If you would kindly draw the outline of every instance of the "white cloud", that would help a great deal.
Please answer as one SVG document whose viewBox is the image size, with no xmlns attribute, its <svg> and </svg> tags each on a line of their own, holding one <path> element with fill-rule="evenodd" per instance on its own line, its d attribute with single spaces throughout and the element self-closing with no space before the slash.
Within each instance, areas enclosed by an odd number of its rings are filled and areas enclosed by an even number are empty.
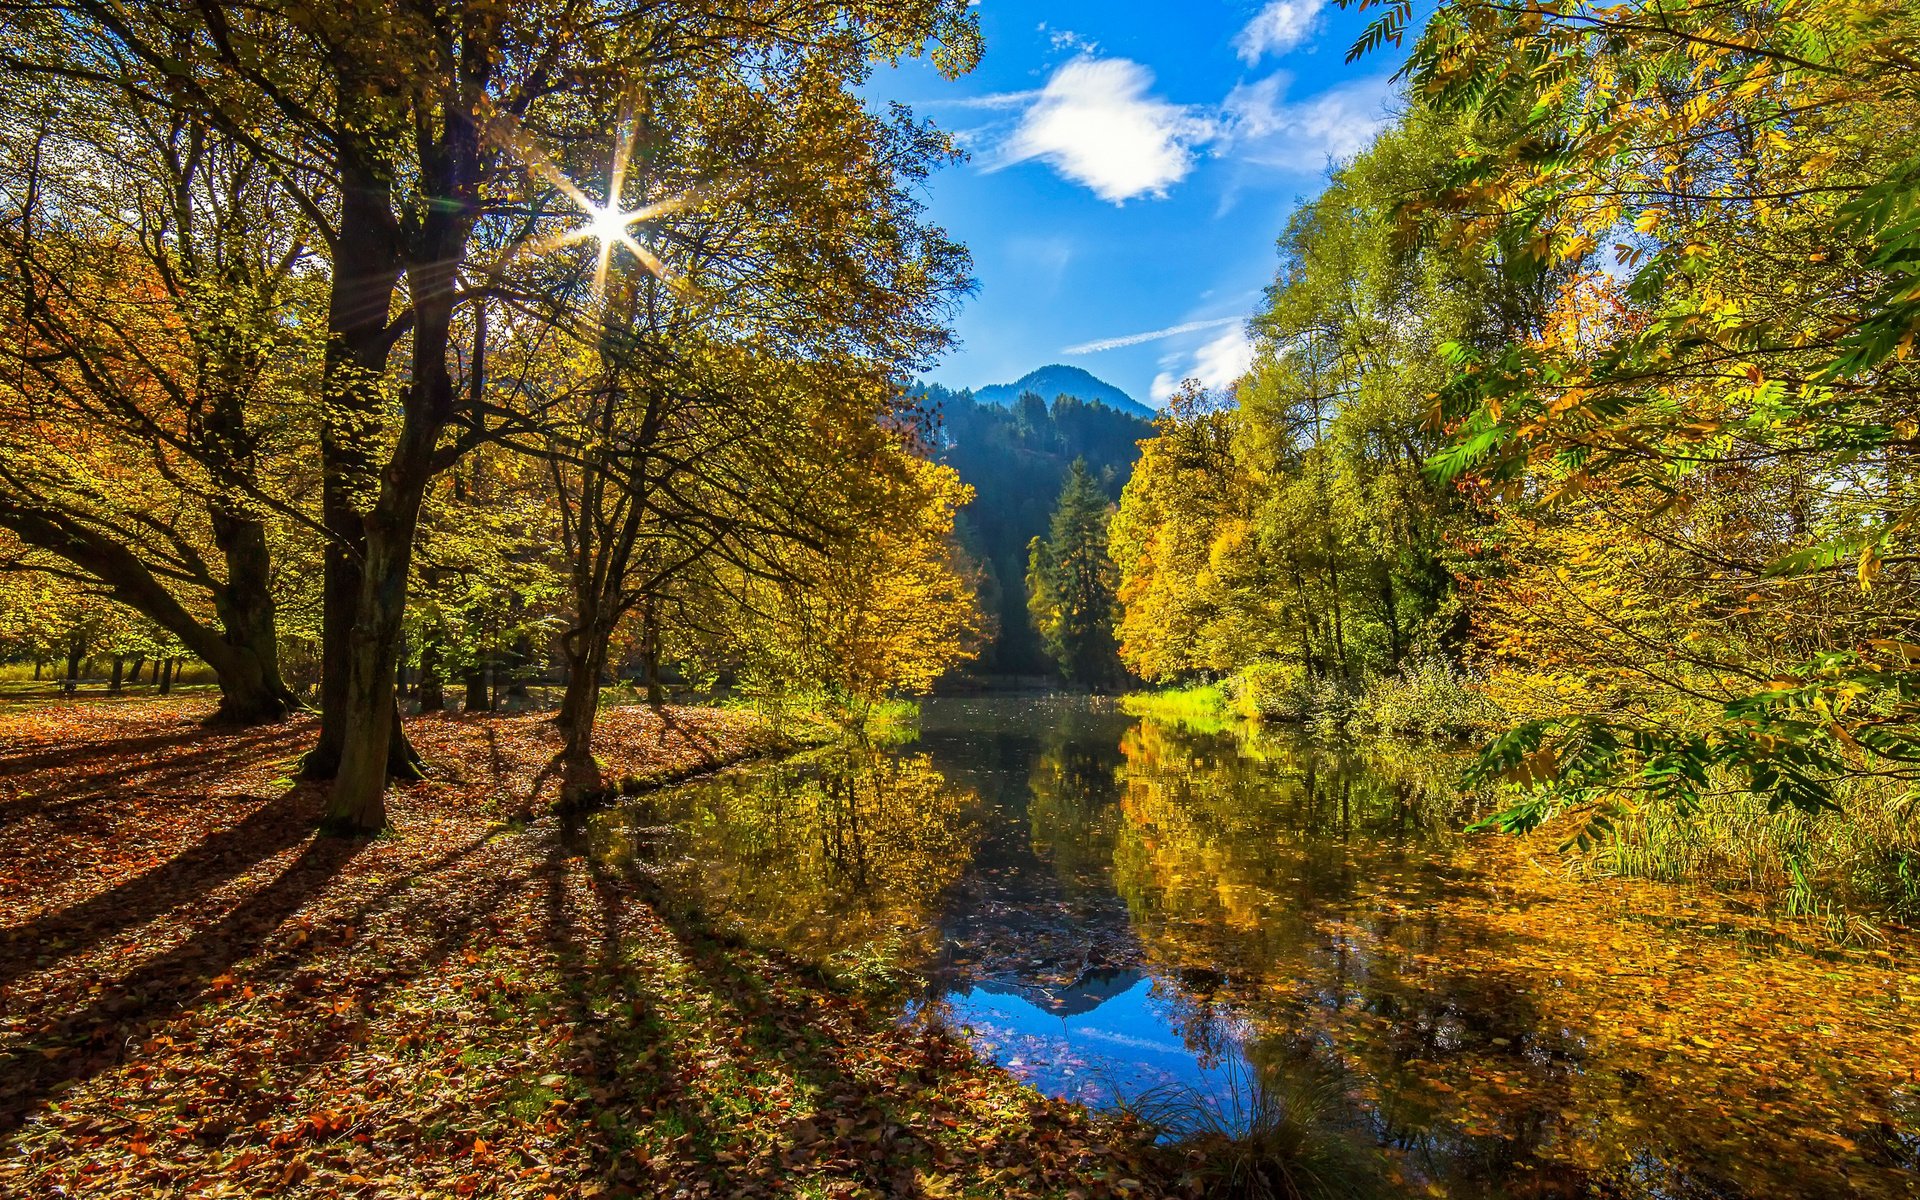
<svg viewBox="0 0 1920 1200">
<path fill-rule="evenodd" d="M 1145 67 L 1126 59 L 1101 60 L 1082 56 L 1056 70 L 1004 146 L 998 167 L 1035 159 L 1045 161 L 1064 177 L 1088 187 L 1102 198 L 1117 204 L 1142 195 L 1162 196 L 1194 168 L 1194 148 L 1217 135 L 1217 125 L 1191 110 L 1148 94 L 1154 77 Z"/>
<path fill-rule="evenodd" d="M 1383 76 L 1353 81 L 1296 103 L 1284 99 L 1292 77 L 1281 71 L 1265 79 L 1236 86 L 1221 106 L 1226 138 L 1243 161 L 1298 172 L 1318 171 L 1331 160 L 1345 161 L 1366 147 L 1386 123 L 1385 104 L 1392 92 L 1390 78 Z"/>
<path fill-rule="evenodd" d="M 1063 177 L 1116 204 L 1141 196 L 1164 197 L 1172 186 L 1190 175 L 1202 154 L 1292 174 L 1318 174 L 1332 162 L 1345 161 L 1367 146 L 1387 121 L 1385 110 L 1393 91 L 1389 75 L 1354 80 L 1297 102 L 1287 98 L 1292 76 L 1282 70 L 1255 82 L 1241 82 L 1218 105 L 1178 105 L 1150 93 L 1154 77 L 1146 67 L 1126 59 L 1099 59 L 1084 54 L 1058 68 L 1041 90 L 981 96 L 954 103 L 971 109 L 1020 109 L 1018 117 L 955 135 L 968 151 L 980 151 L 988 172 L 1035 159 L 1046 163 Z M 1231 188 L 1222 208 L 1231 205 Z"/>
<path fill-rule="evenodd" d="M 1211 391 L 1229 389 L 1251 369 L 1255 354 L 1255 345 L 1243 320 L 1235 319 L 1229 329 L 1185 355 L 1171 355 L 1161 360 L 1162 369 L 1152 382 L 1150 392 L 1154 402 L 1163 402 L 1173 395 L 1184 380 L 1192 378 Z"/>
<path fill-rule="evenodd" d="M 1270 0 L 1235 38 L 1235 47 L 1241 59 L 1251 67 L 1268 54 L 1284 54 L 1304 42 L 1315 30 L 1326 0 Z"/>
<path fill-rule="evenodd" d="M 1066 355 L 1081 355 L 1098 353 L 1188 334 L 1215 329 L 1239 322 L 1241 318 L 1234 317 L 1221 319 L 1191 322 L 1163 329 L 1096 340 L 1063 348 L 1061 354 Z"/>
<path fill-rule="evenodd" d="M 1039 32 L 1047 36 L 1051 49 L 1056 52 L 1070 50 L 1089 55 L 1097 53 L 1099 47 L 1098 43 L 1071 30 L 1051 28 L 1046 22 L 1040 22 L 1037 28 Z"/>
<path fill-rule="evenodd" d="M 1202 346 L 1195 355 L 1191 374 L 1206 388 L 1216 390 L 1230 387 L 1250 370 L 1254 357 L 1254 343 L 1244 325 L 1237 325 Z"/>
</svg>

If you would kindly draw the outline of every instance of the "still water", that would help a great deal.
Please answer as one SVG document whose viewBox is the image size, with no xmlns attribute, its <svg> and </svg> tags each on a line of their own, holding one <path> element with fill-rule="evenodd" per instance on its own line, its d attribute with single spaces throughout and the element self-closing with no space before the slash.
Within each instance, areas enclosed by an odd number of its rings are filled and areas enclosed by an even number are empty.
<svg viewBox="0 0 1920 1200">
<path fill-rule="evenodd" d="M 925 704 L 918 739 L 895 748 L 835 749 L 733 773 L 599 815 L 594 853 L 660 872 L 672 891 L 752 939 L 910 996 L 901 1019 L 941 1021 L 1038 1089 L 1098 1106 L 1122 1102 L 1231 1127 L 1273 1103 L 1380 1158 L 1411 1194 L 1459 1196 L 1807 1197 L 1920 1195 L 1920 957 L 1910 943 L 1841 950 L 1707 894 L 1619 881 L 1574 881 L 1551 846 L 1460 834 L 1467 815 L 1450 785 L 1459 764 L 1437 749 L 1390 743 L 1332 745 L 1243 729 L 1194 730 L 1140 720 L 1098 703 L 1065 697 L 938 700 Z"/>
</svg>

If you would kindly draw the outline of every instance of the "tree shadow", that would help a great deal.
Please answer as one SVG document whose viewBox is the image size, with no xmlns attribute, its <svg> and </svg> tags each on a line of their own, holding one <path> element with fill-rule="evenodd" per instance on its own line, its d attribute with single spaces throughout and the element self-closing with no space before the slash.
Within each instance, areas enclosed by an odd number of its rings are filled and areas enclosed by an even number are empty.
<svg viewBox="0 0 1920 1200">
<path fill-rule="evenodd" d="M 90 947 L 217 889 L 257 864 L 312 836 L 319 808 L 312 793 L 293 789 L 263 804 L 244 819 L 214 833 L 155 868 L 71 906 L 45 914 L 0 933 L 0 987 Z"/>
<path fill-rule="evenodd" d="M 0 785 L 14 783 L 22 794 L 0 799 L 0 826 L 68 808 L 113 793 L 137 779 L 142 791 L 156 791 L 184 785 L 258 759 L 263 749 L 280 742 L 292 751 L 306 732 L 300 725 L 284 725 L 225 735 L 191 727 L 160 733 L 82 743 L 19 754 L 0 754 Z"/>
<path fill-rule="evenodd" d="M 671 707 L 648 705 L 646 710 L 660 722 L 661 728 L 657 740 L 661 745 L 666 742 L 669 734 L 676 734 L 688 745 L 696 749 L 710 761 L 715 761 L 720 756 L 721 746 L 715 739 L 704 735 L 691 725 L 675 719 Z"/>
<path fill-rule="evenodd" d="M 697 1132 L 714 1187 L 739 1186 L 746 1164 L 733 1162 L 707 1103 L 659 1079 L 660 1068 L 683 1050 L 641 977 L 626 961 L 622 933 L 635 913 L 657 919 L 706 1000 L 706 1020 L 729 1034 L 742 1061 L 762 1071 L 786 1071 L 818 1100 L 815 1115 L 781 1119 L 775 1158 L 761 1162 L 762 1171 L 801 1172 L 815 1166 L 850 1193 L 919 1198 L 928 1195 L 916 1170 L 940 1159 L 940 1151 L 901 1112 L 902 1097 L 862 1078 L 856 1069 L 859 1047 L 840 1042 L 821 1028 L 822 1006 L 833 995 L 834 985 L 813 968 L 762 948 L 747 948 L 665 893 L 641 867 L 614 869 L 583 854 L 594 899 L 593 928 L 576 932 L 558 898 L 550 911 L 550 935 L 579 976 L 572 1019 L 583 1029 L 598 1020 L 590 1010 L 593 997 L 617 995 L 632 1006 L 623 1032 L 644 1042 L 661 1039 L 639 1058 L 651 1064 L 652 1075 L 636 1079 L 624 1056 L 607 1053 L 587 1064 L 596 1093 L 619 1097 L 619 1117 L 637 1111 L 671 1110 L 670 1121 Z M 857 1154 L 836 1143 L 836 1130 L 860 1130 Z M 768 971 L 798 985 L 787 990 L 770 985 Z M 661 1186 L 687 1180 L 683 1162 Z M 575 841 L 566 838 L 554 848 L 558 864 Z M 611 1156 L 602 1165 L 602 1174 L 618 1169 Z"/>
<path fill-rule="evenodd" d="M 143 1042 L 147 1033 L 199 1001 L 211 982 L 261 947 L 271 934 L 331 880 L 365 843 L 314 837 L 305 850 L 272 882 L 213 922 L 199 927 L 184 943 L 139 967 L 90 1004 L 45 1023 L 0 1063 L 0 1134 L 10 1132 L 52 1094 L 116 1066 Z"/>
</svg>

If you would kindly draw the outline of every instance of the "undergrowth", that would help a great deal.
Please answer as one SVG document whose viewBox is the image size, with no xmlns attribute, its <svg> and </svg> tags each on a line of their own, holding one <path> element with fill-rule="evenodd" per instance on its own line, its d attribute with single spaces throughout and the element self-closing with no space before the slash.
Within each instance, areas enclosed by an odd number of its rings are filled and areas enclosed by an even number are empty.
<svg viewBox="0 0 1920 1200">
<path fill-rule="evenodd" d="M 1296 664 L 1269 659 L 1249 664 L 1220 682 L 1128 696 L 1121 702 L 1127 712 L 1201 730 L 1220 729 L 1232 720 L 1297 724 L 1321 731 L 1356 731 L 1406 736 L 1469 738 L 1504 726 L 1508 715 L 1485 695 L 1474 678 L 1442 658 L 1409 659 L 1397 673 L 1354 680 L 1309 675 Z"/>
<path fill-rule="evenodd" d="M 1863 778 L 1841 785 L 1839 811 L 1814 814 L 1793 811 L 1769 812 L 1764 797 L 1733 787 L 1708 793 L 1698 811 L 1685 816 L 1664 805 L 1642 805 L 1616 824 L 1614 835 L 1578 857 L 1587 872 L 1671 882 L 1707 882 L 1722 888 L 1759 894 L 1778 916 L 1808 923 L 1839 941 L 1852 942 L 1876 940 L 1878 920 L 1920 925 L 1920 797 L 1903 785 Z"/>
</svg>

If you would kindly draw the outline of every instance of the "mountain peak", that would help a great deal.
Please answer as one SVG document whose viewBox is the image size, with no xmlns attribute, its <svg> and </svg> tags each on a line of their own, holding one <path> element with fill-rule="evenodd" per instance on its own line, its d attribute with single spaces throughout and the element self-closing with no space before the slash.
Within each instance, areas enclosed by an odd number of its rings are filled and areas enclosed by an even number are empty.
<svg viewBox="0 0 1920 1200">
<path fill-rule="evenodd" d="M 1023 392 L 1034 392 L 1049 402 L 1062 395 L 1072 396 L 1083 401 L 1102 403 L 1118 411 L 1145 418 L 1154 417 L 1153 410 L 1135 400 L 1123 390 L 1098 378 L 1082 368 L 1061 364 L 1051 364 L 1030 372 L 1014 383 L 988 386 L 975 390 L 975 402 L 1009 408 Z"/>
</svg>

